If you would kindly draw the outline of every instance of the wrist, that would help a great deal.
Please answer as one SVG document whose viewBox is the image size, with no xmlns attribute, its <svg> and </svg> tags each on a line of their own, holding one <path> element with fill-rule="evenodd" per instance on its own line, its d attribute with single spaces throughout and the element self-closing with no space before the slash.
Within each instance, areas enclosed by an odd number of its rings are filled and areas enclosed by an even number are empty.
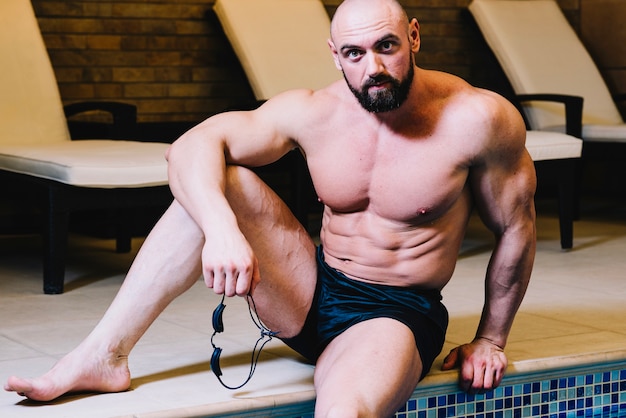
<svg viewBox="0 0 626 418">
<path fill-rule="evenodd" d="M 476 336 L 474 339 L 474 341 L 480 340 L 485 341 L 492 345 L 496 346 L 499 350 L 504 351 L 504 344 L 496 342 L 496 341 L 488 337 L 482 336 Z"/>
</svg>

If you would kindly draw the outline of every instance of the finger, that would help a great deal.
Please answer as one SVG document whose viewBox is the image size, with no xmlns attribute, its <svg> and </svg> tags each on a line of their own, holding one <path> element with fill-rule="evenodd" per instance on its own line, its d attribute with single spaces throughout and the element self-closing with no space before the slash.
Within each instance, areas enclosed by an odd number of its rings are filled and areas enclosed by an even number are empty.
<svg viewBox="0 0 626 418">
<path fill-rule="evenodd" d="M 508 361 L 506 357 L 503 353 L 499 353 L 498 362 L 495 368 L 493 375 L 494 376 L 493 380 L 493 384 L 492 388 L 499 386 L 504 376 L 508 363 Z"/>
<path fill-rule="evenodd" d="M 252 293 L 261 280 L 260 271 L 258 265 L 258 261 L 255 257 L 254 261 L 254 265 L 252 275 L 252 280 L 250 286 L 249 292 Z"/>
<path fill-rule="evenodd" d="M 225 273 L 225 292 L 226 296 L 231 297 L 235 295 L 238 281 L 239 281 L 240 277 L 239 269 L 235 267 L 230 267 Z"/>
<path fill-rule="evenodd" d="M 461 368 L 459 376 L 459 384 L 462 390 L 467 392 L 471 392 L 473 387 L 476 372 L 472 363 L 468 362 L 464 362 Z"/>
<path fill-rule="evenodd" d="M 250 293 L 252 284 L 254 280 L 254 274 L 258 275 L 258 271 L 254 271 L 259 269 L 256 266 L 256 259 L 253 259 L 251 267 L 246 267 L 244 271 L 240 271 L 238 279 L 236 285 L 236 293 L 240 296 L 244 296 Z"/>
<path fill-rule="evenodd" d="M 477 367 L 473 365 L 472 370 L 473 373 L 472 377 L 468 376 L 468 380 L 471 380 L 470 389 L 471 393 L 481 393 L 484 389 L 485 374 L 486 372 L 484 364 Z"/>
<path fill-rule="evenodd" d="M 204 274 L 211 277 L 213 289 L 216 294 L 223 294 L 225 291 L 225 278 L 223 270 L 212 269 Z"/>
<path fill-rule="evenodd" d="M 482 380 L 482 382 L 479 382 L 481 387 L 481 389 L 490 390 L 494 388 L 494 385 L 496 370 L 493 369 L 493 367 L 488 367 L 485 371 L 484 376 Z"/>
<path fill-rule="evenodd" d="M 214 280 L 213 273 L 211 272 L 205 272 L 203 275 L 205 284 L 207 288 L 214 288 Z"/>
<path fill-rule="evenodd" d="M 456 349 L 451 350 L 448 355 L 444 358 L 443 364 L 441 368 L 443 370 L 449 370 L 453 368 L 457 365 L 458 355 L 458 348 L 454 348 Z"/>
<path fill-rule="evenodd" d="M 484 393 L 486 389 L 491 387 L 492 379 L 492 375 L 487 369 L 485 365 L 480 368 L 478 373 L 475 372 L 473 387 L 473 390 L 477 393 Z M 488 381 L 490 385 L 486 385 L 486 381 Z"/>
<path fill-rule="evenodd" d="M 494 372 L 494 377 L 493 384 L 492 388 L 495 388 L 499 386 L 503 378 L 504 374 L 504 369 L 496 369 Z"/>
</svg>

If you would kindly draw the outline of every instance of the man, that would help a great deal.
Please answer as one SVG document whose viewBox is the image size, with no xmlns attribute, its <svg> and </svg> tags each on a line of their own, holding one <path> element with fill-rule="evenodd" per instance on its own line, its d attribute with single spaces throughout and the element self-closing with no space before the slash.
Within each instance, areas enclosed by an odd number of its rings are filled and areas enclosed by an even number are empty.
<svg viewBox="0 0 626 418">
<path fill-rule="evenodd" d="M 476 208 L 497 239 L 486 277 L 486 300 L 475 339 L 451 351 L 444 363 L 445 370 L 460 365 L 460 386 L 467 391 L 489 390 L 499 384 L 508 362 L 503 351 L 512 322 L 527 287 L 535 252 L 534 196 L 535 184 L 533 164 L 525 149 L 525 127 L 515 108 L 496 94 L 474 88 L 452 75 L 420 69 L 413 61 L 420 45 L 418 21 L 409 19 L 396 0 L 344 0 L 333 19 L 329 44 L 337 67 L 346 78 L 318 91 L 300 90 L 280 94 L 255 111 L 223 113 L 209 119 L 179 138 L 168 151 L 170 182 L 175 201 L 147 238 L 114 302 L 91 334 L 48 373 L 34 380 L 11 377 L 5 387 L 36 400 L 49 400 L 71 390 L 120 391 L 130 387 L 127 355 L 143 333 L 170 301 L 193 285 L 200 273 L 217 294 L 252 296 L 260 318 L 288 344 L 315 363 L 316 417 L 390 416 L 406 401 L 441 349 L 448 317 L 440 301 L 440 291 L 451 278 L 472 206 Z M 319 251 L 280 199 L 246 167 L 273 162 L 296 147 L 305 154 L 315 188 L 324 206 Z"/>
</svg>

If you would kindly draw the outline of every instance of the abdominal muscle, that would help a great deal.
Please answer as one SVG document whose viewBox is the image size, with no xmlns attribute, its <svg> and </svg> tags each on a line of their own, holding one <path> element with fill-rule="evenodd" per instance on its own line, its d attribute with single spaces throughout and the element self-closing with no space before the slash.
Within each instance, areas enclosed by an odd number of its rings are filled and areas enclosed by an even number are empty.
<svg viewBox="0 0 626 418">
<path fill-rule="evenodd" d="M 412 286 L 433 289 L 442 289 L 450 279 L 454 270 L 471 208 L 469 194 L 463 193 L 461 197 L 443 214 L 435 218 L 427 217 L 409 222 L 399 222 L 383 218 L 370 209 L 348 213 L 334 212 L 331 208 L 325 207 L 320 236 L 326 263 L 347 276 L 356 280 L 393 286 L 408 287 Z"/>
</svg>

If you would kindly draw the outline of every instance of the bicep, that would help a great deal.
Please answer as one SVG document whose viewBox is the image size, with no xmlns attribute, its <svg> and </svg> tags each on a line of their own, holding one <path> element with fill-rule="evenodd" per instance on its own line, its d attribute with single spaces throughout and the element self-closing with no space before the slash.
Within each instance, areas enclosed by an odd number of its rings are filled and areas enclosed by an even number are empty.
<svg viewBox="0 0 626 418">
<path fill-rule="evenodd" d="M 291 137 L 281 130 L 276 114 L 262 107 L 253 111 L 239 112 L 228 112 L 216 116 L 215 132 L 210 133 L 220 138 L 223 143 L 226 163 L 248 166 L 259 166 L 268 164 L 277 160 L 297 146 Z"/>
<path fill-rule="evenodd" d="M 268 164 L 277 160 L 297 146 L 290 131 L 295 124 L 286 123 L 286 113 L 285 108 L 290 106 L 289 103 L 295 100 L 284 97 L 269 100 L 257 109 L 249 111 L 231 111 L 214 115 L 192 129 L 182 137 L 195 138 L 196 149 L 200 150 L 203 144 L 212 149 L 222 149 L 227 163 L 248 166 L 259 166 Z"/>
<path fill-rule="evenodd" d="M 476 206 L 483 221 L 496 235 L 501 236 L 507 229 L 519 227 L 534 221 L 534 198 L 536 183 L 534 164 L 521 141 L 517 140 L 512 144 L 489 152 L 487 157 L 478 165 L 471 170 L 470 177 Z"/>
</svg>

